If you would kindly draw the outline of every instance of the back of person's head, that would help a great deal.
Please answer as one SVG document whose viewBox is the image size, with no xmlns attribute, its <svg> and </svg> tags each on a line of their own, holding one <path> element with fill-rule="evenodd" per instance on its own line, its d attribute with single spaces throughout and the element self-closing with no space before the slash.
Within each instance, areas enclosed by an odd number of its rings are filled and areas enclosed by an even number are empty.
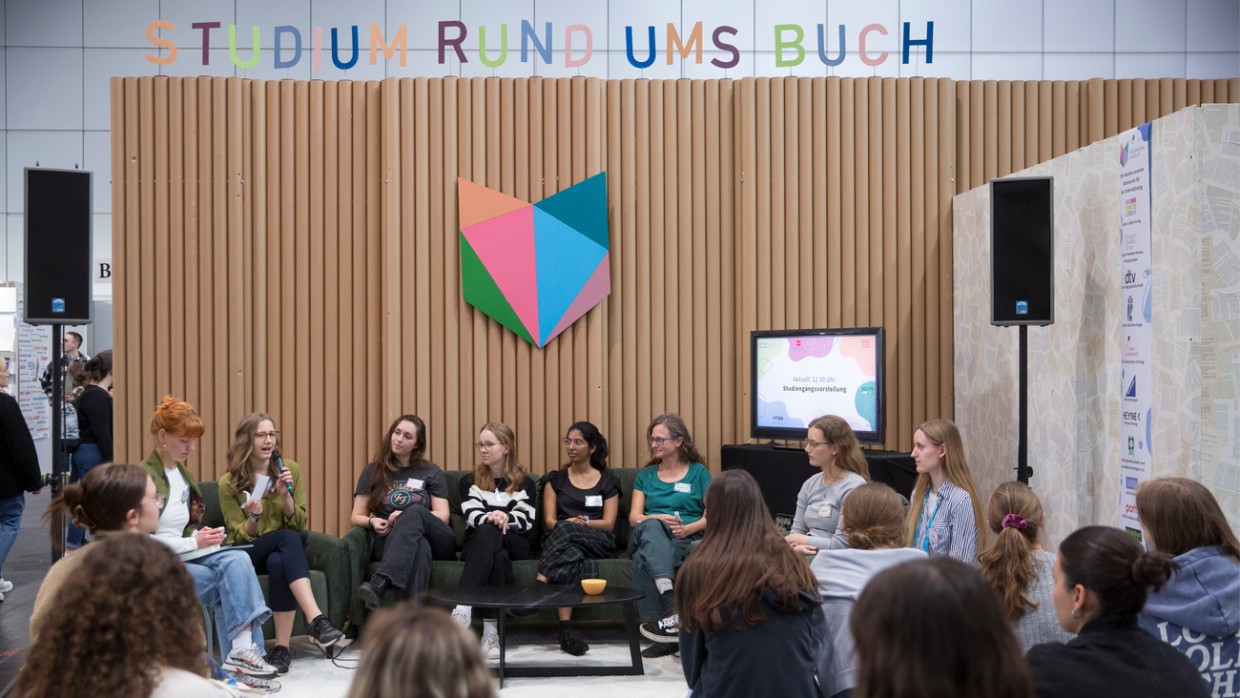
<svg viewBox="0 0 1240 698">
<path fill-rule="evenodd" d="M 1059 561 L 1065 589 L 1072 590 L 1079 584 L 1092 593 L 1095 605 L 1091 618 L 1113 616 L 1136 615 L 1144 607 L 1150 587 L 1158 591 L 1178 568 L 1166 552 L 1146 552 L 1135 538 L 1117 528 L 1102 526 L 1086 526 L 1072 533 L 1060 544 Z"/>
<path fill-rule="evenodd" d="M 205 432 L 203 421 L 191 404 L 169 395 L 164 397 L 160 404 L 153 413 L 150 424 L 150 433 L 155 436 L 162 430 L 168 435 L 185 438 L 200 438 Z"/>
<path fill-rule="evenodd" d="M 675 588 L 681 627 L 717 632 L 727 627 L 758 624 L 769 617 L 764 607 L 762 596 L 773 593 L 787 609 L 800 610 L 800 592 L 816 596 L 816 583 L 807 562 L 782 539 L 766 506 L 760 489 L 752 475 L 742 470 L 727 470 L 713 479 L 704 497 L 707 525 L 702 541 L 681 567 Z"/>
<path fill-rule="evenodd" d="M 348 698 L 404 698 L 408 696 L 431 698 L 492 698 L 496 695 L 494 683 L 475 638 L 444 611 L 404 602 L 376 613 L 367 621 L 362 640 L 362 657 L 348 694 Z"/>
<path fill-rule="evenodd" d="M 1002 698 L 1032 698 L 1032 680 L 1015 635 L 1001 612 L 998 599 L 987 581 L 973 567 L 950 558 L 942 557 L 896 565 L 881 572 L 868 583 L 851 612 L 850 628 L 855 640 L 858 661 L 857 685 L 852 694 L 858 698 L 886 698 L 892 696 L 982 696 Z"/>
<path fill-rule="evenodd" d="M 870 550 L 903 547 L 905 537 L 905 507 L 898 494 L 886 484 L 871 482 L 856 488 L 847 496 L 842 507 L 843 530 L 847 534 L 850 547 L 862 550 Z"/>
<path fill-rule="evenodd" d="M 1021 482 L 1005 482 L 999 486 L 991 496 L 986 512 L 987 524 L 996 536 L 990 547 L 978 554 L 980 570 L 995 588 L 999 595 L 1006 614 L 1012 620 L 1020 619 L 1030 608 L 1037 608 L 1038 604 L 1030 599 L 1026 593 L 1030 584 L 1038 577 L 1032 556 L 1033 546 L 1038 543 L 1040 529 L 1044 516 L 1040 501 L 1031 488 Z"/>
<path fill-rule="evenodd" d="M 836 415 L 825 415 L 813 420 L 809 426 L 810 429 L 818 429 L 823 433 L 826 443 L 836 447 L 840 450 L 835 456 L 835 464 L 844 469 L 856 473 L 869 480 L 870 476 L 868 465 L 861 451 L 860 445 L 853 430 L 846 420 Z"/>
<path fill-rule="evenodd" d="M 101 465 L 92 469 L 79 481 L 65 485 L 60 494 L 49 505 L 45 518 L 49 519 L 56 514 L 71 516 L 76 524 L 92 531 L 116 531 L 125 529 L 130 512 L 141 509 L 149 477 L 144 469 L 136 465 L 115 463 Z M 59 530 L 52 530 L 53 539 L 59 537 Z"/>
<path fill-rule="evenodd" d="M 148 536 L 136 533 L 107 536 L 74 553 L 83 557 L 76 575 L 56 591 L 20 679 L 18 694 L 30 698 L 72 695 L 148 697 L 157 682 L 160 667 L 178 668 L 203 676 L 208 676 L 199 604 L 191 576 L 175 552 Z"/>
<path fill-rule="evenodd" d="M 75 384 L 92 383 L 98 383 L 112 373 L 113 367 L 113 354 L 111 348 L 101 352 L 85 362 L 76 362 L 71 365 L 68 370 L 70 377 Z"/>
<path fill-rule="evenodd" d="M 579 432 L 586 443 L 592 449 L 589 460 L 592 467 L 601 472 L 605 471 L 608 466 L 609 448 L 606 439 L 598 428 L 593 423 L 586 421 L 578 421 L 569 426 L 565 433 L 565 439 L 574 430 Z"/>
<path fill-rule="evenodd" d="M 1235 559 L 1240 560 L 1240 545 L 1214 495 L 1200 482 L 1183 478 L 1162 478 L 1141 482 L 1136 493 L 1136 503 L 1140 520 L 1151 548 L 1177 556 L 1199 547 L 1218 546 Z"/>
</svg>

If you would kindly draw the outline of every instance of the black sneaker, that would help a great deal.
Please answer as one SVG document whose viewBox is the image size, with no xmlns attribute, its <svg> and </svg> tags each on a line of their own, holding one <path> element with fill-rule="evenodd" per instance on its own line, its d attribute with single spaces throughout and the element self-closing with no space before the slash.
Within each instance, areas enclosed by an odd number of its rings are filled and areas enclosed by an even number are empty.
<svg viewBox="0 0 1240 698">
<path fill-rule="evenodd" d="M 334 626 L 326 616 L 321 614 L 311 622 L 310 632 L 315 642 L 322 650 L 326 651 L 343 637 L 343 633 Z"/>
<path fill-rule="evenodd" d="M 656 623 L 643 623 L 640 627 L 640 631 L 643 636 L 652 641 L 658 643 L 677 643 L 679 638 L 678 627 L 678 614 L 673 614 L 660 620 Z"/>
<path fill-rule="evenodd" d="M 564 628 L 559 633 L 559 644 L 562 651 L 573 656 L 582 656 L 589 650 L 589 646 L 580 635 L 570 628 Z"/>
<path fill-rule="evenodd" d="M 390 585 L 389 580 L 381 575 L 375 573 L 371 580 L 360 585 L 357 589 L 357 594 L 367 608 L 371 610 L 379 608 L 382 604 L 384 596 Z"/>
<path fill-rule="evenodd" d="M 649 647 L 641 651 L 641 656 L 645 658 L 657 658 L 679 654 L 679 643 L 660 643 L 656 642 Z"/>
<path fill-rule="evenodd" d="M 288 647 L 276 645 L 266 656 L 265 661 L 276 669 L 281 674 L 287 673 L 291 665 L 291 654 Z"/>
</svg>

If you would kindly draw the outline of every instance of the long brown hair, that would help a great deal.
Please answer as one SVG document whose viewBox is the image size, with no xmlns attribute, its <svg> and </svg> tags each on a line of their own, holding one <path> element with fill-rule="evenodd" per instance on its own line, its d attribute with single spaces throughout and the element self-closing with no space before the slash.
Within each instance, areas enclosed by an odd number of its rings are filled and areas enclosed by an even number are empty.
<svg viewBox="0 0 1240 698">
<path fill-rule="evenodd" d="M 800 592 L 817 598 L 817 583 L 805 559 L 794 551 L 779 534 L 754 478 L 743 470 L 727 470 L 712 480 L 704 499 L 708 522 L 702 542 L 685 561 L 678 574 L 675 592 L 681 627 L 712 632 L 758 624 L 768 619 L 762 599 L 768 593 L 776 595 L 786 608 L 801 610 Z"/>
<path fill-rule="evenodd" d="M 71 364 L 67 371 L 72 381 L 79 386 L 88 383 L 97 384 L 113 372 L 113 353 L 110 348 L 97 354 L 86 362 L 76 361 Z"/>
<path fill-rule="evenodd" d="M 376 612 L 367 622 L 362 644 L 362 655 L 347 698 L 403 698 L 407 696 L 432 696 L 438 698 L 494 698 L 496 691 L 494 682 L 483 658 L 477 640 L 442 610 L 419 606 L 407 601 Z"/>
<path fill-rule="evenodd" d="M 235 431 L 234 440 L 227 453 L 227 472 L 229 476 L 228 494 L 235 496 L 242 492 L 252 491 L 258 474 L 253 471 L 250 462 L 258 426 L 264 420 L 271 421 L 274 429 L 274 419 L 266 413 L 254 412 L 242 418 Z M 274 481 L 279 475 L 274 470 L 274 463 L 269 463 L 267 475 Z M 280 449 L 278 437 L 274 449 Z"/>
<path fill-rule="evenodd" d="M 1151 539 L 1151 546 L 1177 557 L 1197 547 L 1219 546 L 1234 559 L 1240 560 L 1240 545 L 1214 495 L 1200 482 L 1183 478 L 1161 478 L 1142 482 L 1136 491 L 1136 503 L 1140 520 Z"/>
<path fill-rule="evenodd" d="M 515 447 L 515 435 L 512 429 L 505 424 L 498 422 L 487 422 L 478 432 L 491 431 L 501 445 L 506 446 L 507 452 L 504 457 L 503 474 L 509 480 L 509 484 L 505 491 L 509 493 L 513 493 L 520 489 L 525 478 L 526 471 L 517 459 Z M 485 492 L 494 489 L 494 482 L 489 467 L 480 461 L 473 468 L 474 481 L 477 486 Z"/>
<path fill-rule="evenodd" d="M 900 564 L 882 571 L 868 583 L 852 609 L 849 625 L 855 640 L 857 660 L 857 685 L 852 694 L 858 698 L 887 698 L 893 696 L 986 696 L 990 698 L 1033 698 L 1032 677 L 1010 624 L 1004 617 L 993 589 L 973 567 L 952 558 L 939 557 Z"/>
<path fill-rule="evenodd" d="M 44 517 L 49 523 L 56 514 L 71 516 L 76 524 L 92 531 L 118 531 L 124 529 L 129 512 L 141 509 L 149 477 L 144 469 L 136 465 L 115 463 L 102 465 L 92 469 L 79 481 L 65 485 L 59 495 L 50 502 Z M 51 534 L 54 540 L 59 540 L 60 530 L 54 529 Z"/>
<path fill-rule="evenodd" d="M 957 427 L 952 421 L 943 419 L 932 419 L 917 427 L 935 446 L 946 446 L 946 451 L 942 466 L 947 479 L 968 493 L 972 506 L 978 539 L 977 550 L 985 550 L 988 539 L 979 497 L 964 451 L 962 438 Z M 910 502 L 907 518 L 907 528 L 906 541 L 908 546 L 912 547 L 925 501 L 925 494 L 931 483 L 930 475 L 922 472 L 917 478 Z"/>
<path fill-rule="evenodd" d="M 193 580 L 176 554 L 153 538 L 136 533 L 103 537 L 74 555 L 84 556 L 78 573 L 85 584 L 63 584 L 56 592 L 18 682 L 17 693 L 26 698 L 50 698 L 69 695 L 147 697 L 159 682 L 161 668 L 178 668 L 206 678 L 205 642 Z"/>
<path fill-rule="evenodd" d="M 835 415 L 824 415 L 810 422 L 809 429 L 819 429 L 824 435 L 827 444 L 837 446 L 840 450 L 835 456 L 834 464 L 846 470 L 860 475 L 868 481 L 870 477 L 869 469 L 854 432 L 850 425 L 842 418 Z"/>
<path fill-rule="evenodd" d="M 887 484 L 872 482 L 855 488 L 848 494 L 841 508 L 843 527 L 851 548 L 862 550 L 871 550 L 903 547 L 905 534 L 904 506 L 898 494 Z"/>
<path fill-rule="evenodd" d="M 647 431 L 647 445 L 652 434 L 653 428 L 661 424 L 666 427 L 672 439 L 682 438 L 682 443 L 678 450 L 678 458 L 687 463 L 699 462 L 705 465 L 705 461 L 696 447 L 692 437 L 684 421 L 677 413 L 664 413 L 654 418 L 649 425 Z M 646 465 L 656 464 L 660 460 L 652 458 Z"/>
<path fill-rule="evenodd" d="M 1031 488 L 1021 482 L 1005 482 L 998 487 L 990 499 L 987 509 L 987 524 L 996 537 L 991 546 L 978 554 L 980 570 L 998 593 L 1005 613 L 1012 622 L 1024 616 L 1028 609 L 1038 607 L 1038 603 L 1030 599 L 1026 593 L 1029 587 L 1038 577 L 1032 554 L 1034 546 L 1038 544 L 1043 511 L 1040 501 Z"/>
<path fill-rule="evenodd" d="M 417 433 L 413 449 L 410 454 L 409 467 L 425 466 L 424 459 L 426 447 L 426 431 L 424 421 L 416 415 L 406 414 L 398 417 L 391 423 L 372 461 L 375 465 L 371 479 L 368 501 L 369 511 L 377 511 L 386 494 L 388 485 L 395 474 L 402 466 L 391 448 L 391 438 L 396 428 L 401 422 L 408 421 L 415 426 Z"/>
</svg>

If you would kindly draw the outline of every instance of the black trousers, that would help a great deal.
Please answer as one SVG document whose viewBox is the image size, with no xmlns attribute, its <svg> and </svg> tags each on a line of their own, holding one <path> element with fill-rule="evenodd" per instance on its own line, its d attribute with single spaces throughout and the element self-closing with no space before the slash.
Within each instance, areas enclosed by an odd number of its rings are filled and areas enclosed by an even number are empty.
<svg viewBox="0 0 1240 698">
<path fill-rule="evenodd" d="M 289 585 L 300 578 L 309 578 L 309 568 L 300 534 L 291 529 L 283 529 L 259 536 L 244 551 L 249 555 L 257 574 L 268 574 L 269 581 L 270 606 L 273 612 L 295 611 L 297 607 L 295 598 Z"/>
<path fill-rule="evenodd" d="M 388 579 L 407 598 L 423 594 L 429 587 L 432 560 L 454 560 L 456 547 L 456 540 L 452 529 L 425 507 L 413 506 L 403 511 L 390 528 L 387 536 L 377 537 L 373 555 L 382 562 L 376 572 Z"/>
<path fill-rule="evenodd" d="M 460 581 L 460 588 L 471 588 L 485 586 L 504 586 L 514 584 L 514 575 L 512 560 L 528 559 L 531 545 L 524 534 L 512 531 L 506 534 L 493 524 L 485 523 L 474 529 L 464 545 L 464 568 Z M 495 617 L 494 610 L 480 610 L 477 616 L 485 618 Z"/>
</svg>

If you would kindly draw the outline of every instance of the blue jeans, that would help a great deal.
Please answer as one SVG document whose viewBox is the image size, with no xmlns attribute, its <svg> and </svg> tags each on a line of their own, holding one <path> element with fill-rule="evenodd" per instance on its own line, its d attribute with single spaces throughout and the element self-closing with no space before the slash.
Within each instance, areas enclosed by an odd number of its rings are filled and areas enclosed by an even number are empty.
<svg viewBox="0 0 1240 698">
<path fill-rule="evenodd" d="M 186 566 L 194 580 L 197 594 L 201 603 L 213 608 L 221 653 L 221 657 L 227 657 L 231 647 L 231 639 L 247 624 L 251 624 L 251 637 L 262 653 L 264 645 L 261 624 L 272 615 L 264 600 L 253 565 L 248 555 L 240 550 L 222 550 L 215 553 L 189 561 Z"/>
<path fill-rule="evenodd" d="M 639 616 L 644 619 L 657 619 L 662 617 L 662 611 L 659 605 L 659 595 L 653 579 L 661 578 L 674 579 L 676 570 L 684 560 L 694 542 L 702 537 L 700 533 L 688 538 L 677 538 L 672 535 L 670 527 L 663 521 L 656 519 L 647 519 L 634 528 L 630 534 L 628 548 L 633 565 L 633 583 L 635 589 L 644 593 L 644 597 L 638 601 Z"/>
<path fill-rule="evenodd" d="M 2 570 L 3 564 L 18 535 L 25 504 L 24 494 L 20 494 L 15 497 L 0 499 L 0 570 Z"/>
<path fill-rule="evenodd" d="M 77 482 L 83 479 L 90 470 L 102 463 L 102 454 L 97 444 L 91 443 L 81 443 L 72 455 L 72 465 L 70 482 Z M 67 546 L 71 549 L 78 548 L 83 544 L 85 529 L 70 523 L 67 538 Z"/>
</svg>

